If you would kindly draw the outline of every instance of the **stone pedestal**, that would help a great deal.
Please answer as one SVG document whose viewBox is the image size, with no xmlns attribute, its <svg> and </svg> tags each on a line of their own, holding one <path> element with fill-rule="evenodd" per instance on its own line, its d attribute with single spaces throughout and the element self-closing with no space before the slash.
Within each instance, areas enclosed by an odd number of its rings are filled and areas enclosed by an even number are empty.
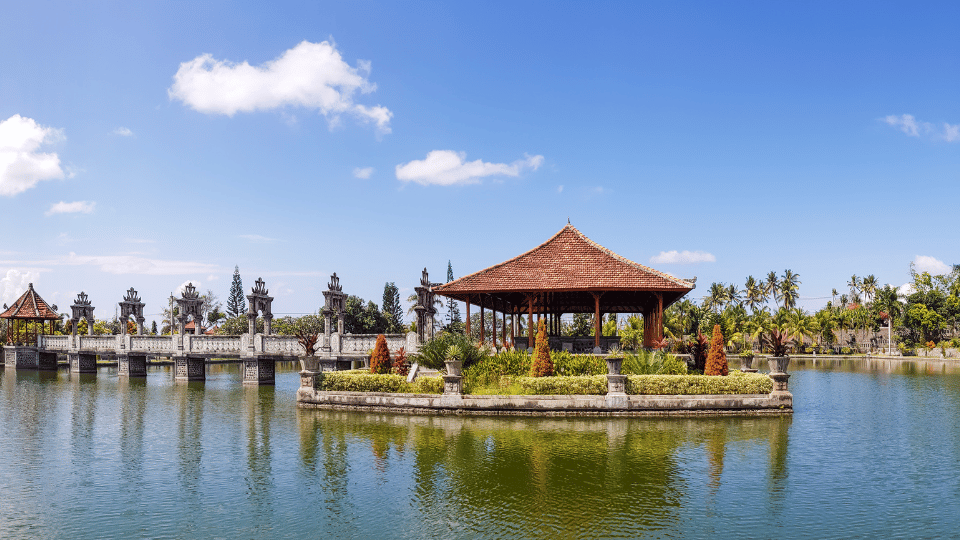
<svg viewBox="0 0 960 540">
<path fill-rule="evenodd" d="M 3 346 L 4 365 L 9 368 L 20 369 L 38 369 L 40 361 L 37 349 L 36 347 L 10 346 Z"/>
<path fill-rule="evenodd" d="M 610 396 L 626 396 L 625 388 L 627 376 L 623 375 L 607 375 L 608 390 L 607 395 Z"/>
<path fill-rule="evenodd" d="M 790 376 L 789 374 L 780 372 L 782 373 L 770 373 L 769 376 L 774 382 L 774 387 L 771 393 L 773 395 L 793 395 L 788 390 L 788 380 Z"/>
<path fill-rule="evenodd" d="M 306 388 L 315 389 L 317 385 L 317 379 L 318 373 L 313 371 L 306 370 L 302 370 L 300 373 L 301 387 Z"/>
<path fill-rule="evenodd" d="M 175 381 L 205 381 L 205 359 L 201 357 L 181 356 L 173 356 L 175 368 Z"/>
<path fill-rule="evenodd" d="M 444 395 L 462 395 L 462 376 L 456 375 L 443 375 L 444 385 Z"/>
<path fill-rule="evenodd" d="M 243 357 L 243 385 L 271 385 L 275 384 L 275 365 L 276 361 L 275 357 L 268 356 Z"/>
<path fill-rule="evenodd" d="M 118 357 L 118 375 L 132 377 L 146 377 L 146 355 L 134 355 L 120 354 Z"/>
<path fill-rule="evenodd" d="M 89 374 L 96 373 L 97 369 L 96 358 L 96 354 L 80 353 L 67 353 L 71 373 L 84 373 Z"/>
</svg>

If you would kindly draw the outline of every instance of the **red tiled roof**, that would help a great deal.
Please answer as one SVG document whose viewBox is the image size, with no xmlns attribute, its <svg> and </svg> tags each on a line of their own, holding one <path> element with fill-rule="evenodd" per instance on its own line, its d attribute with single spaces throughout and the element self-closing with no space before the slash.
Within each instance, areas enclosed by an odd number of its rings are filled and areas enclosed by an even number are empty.
<svg viewBox="0 0 960 540">
<path fill-rule="evenodd" d="M 593 291 L 616 290 L 651 291 L 674 291 L 683 294 L 694 288 L 694 282 L 677 278 L 629 260 L 592 241 L 571 225 L 567 225 L 554 236 L 539 246 L 512 259 L 440 286 L 433 287 L 434 291 L 441 294 L 458 293 L 528 291 Z"/>
<path fill-rule="evenodd" d="M 34 319 L 53 320 L 60 318 L 35 291 L 31 282 L 26 292 L 10 307 L 0 315 L 0 318 L 15 319 Z"/>
</svg>

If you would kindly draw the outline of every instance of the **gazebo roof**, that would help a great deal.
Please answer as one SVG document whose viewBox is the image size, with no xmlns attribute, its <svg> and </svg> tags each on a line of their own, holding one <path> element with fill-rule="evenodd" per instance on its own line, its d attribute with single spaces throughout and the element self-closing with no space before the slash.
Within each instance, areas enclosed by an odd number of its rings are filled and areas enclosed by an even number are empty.
<svg viewBox="0 0 960 540">
<path fill-rule="evenodd" d="M 0 318 L 12 319 L 53 320 L 59 319 L 59 315 L 55 313 L 41 297 L 35 291 L 31 282 L 26 292 L 10 307 L 0 314 Z"/>
<path fill-rule="evenodd" d="M 622 293 L 632 296 L 657 292 L 664 293 L 664 305 L 668 305 L 694 288 L 694 281 L 681 279 L 629 260 L 592 241 L 568 223 L 555 235 L 540 245 L 514 258 L 445 284 L 432 287 L 435 293 L 461 300 L 474 295 L 490 295 L 504 304 L 523 305 L 522 293 L 533 293 L 553 295 L 564 304 L 570 309 L 582 309 L 593 304 L 575 298 L 591 292 L 600 293 L 610 291 L 622 301 L 611 302 L 629 311 L 635 309 L 642 299 L 624 297 Z"/>
</svg>

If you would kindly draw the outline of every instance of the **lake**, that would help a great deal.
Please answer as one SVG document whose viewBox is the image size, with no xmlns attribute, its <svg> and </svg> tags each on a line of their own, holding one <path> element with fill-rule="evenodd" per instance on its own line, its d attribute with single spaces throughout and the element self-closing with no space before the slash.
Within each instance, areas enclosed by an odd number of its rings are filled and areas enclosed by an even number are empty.
<svg viewBox="0 0 960 540">
<path fill-rule="evenodd" d="M 854 359 L 794 360 L 790 367 L 795 414 L 783 417 L 667 418 L 553 418 L 433 417 L 296 409 L 294 396 L 300 381 L 294 363 L 279 363 L 275 387 L 243 387 L 238 364 L 208 364 L 205 383 L 175 383 L 170 366 L 150 366 L 147 379 L 120 379 L 115 368 L 101 368 L 97 375 L 0 370 L 0 538 L 325 538 L 749 538 L 952 537 L 960 530 L 960 365 L 922 359 L 906 362 Z"/>
</svg>

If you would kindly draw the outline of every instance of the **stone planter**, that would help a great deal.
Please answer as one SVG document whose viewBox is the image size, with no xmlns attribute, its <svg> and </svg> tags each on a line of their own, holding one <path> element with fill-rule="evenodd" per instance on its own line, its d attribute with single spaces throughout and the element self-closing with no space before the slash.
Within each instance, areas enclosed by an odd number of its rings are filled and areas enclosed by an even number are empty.
<svg viewBox="0 0 960 540">
<path fill-rule="evenodd" d="M 447 360 L 445 362 L 447 375 L 458 376 L 458 377 L 462 375 L 462 361 L 458 360 Z"/>
<path fill-rule="evenodd" d="M 740 355 L 741 367 L 741 371 L 747 372 L 750 371 L 757 371 L 753 370 L 752 366 L 754 358 L 754 355 Z"/>
<path fill-rule="evenodd" d="M 620 375 L 622 367 L 623 362 L 623 358 L 619 357 L 607 357 L 606 362 L 608 370 L 608 375 Z"/>
<path fill-rule="evenodd" d="M 301 369 L 305 371 L 311 371 L 315 372 L 320 371 L 319 364 L 320 362 L 320 358 L 315 356 L 306 356 L 300 358 Z"/>
<path fill-rule="evenodd" d="M 782 357 L 768 357 L 768 365 L 771 373 L 786 373 L 790 360 L 790 356 L 784 356 Z"/>
</svg>

